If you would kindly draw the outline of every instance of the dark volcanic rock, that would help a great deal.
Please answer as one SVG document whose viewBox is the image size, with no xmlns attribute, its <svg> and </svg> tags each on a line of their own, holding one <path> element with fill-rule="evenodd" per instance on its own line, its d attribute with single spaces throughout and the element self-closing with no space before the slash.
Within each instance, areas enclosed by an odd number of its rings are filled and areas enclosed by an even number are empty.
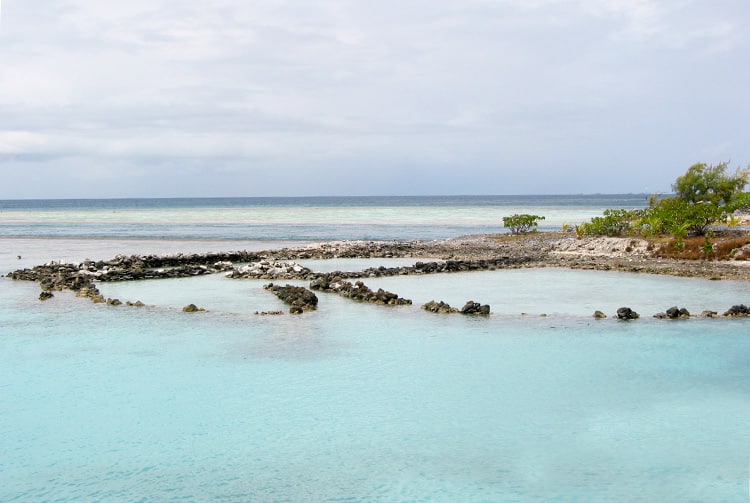
<svg viewBox="0 0 750 503">
<path fill-rule="evenodd" d="M 689 318 L 691 313 L 685 308 L 678 308 L 674 306 L 666 310 L 666 314 L 670 319 L 685 318 Z"/>
<path fill-rule="evenodd" d="M 617 318 L 623 320 L 631 320 L 639 318 L 639 314 L 628 307 L 622 307 L 617 310 Z"/>
<path fill-rule="evenodd" d="M 690 318 L 690 312 L 685 308 L 680 308 L 673 306 L 666 310 L 665 312 L 661 312 L 654 315 L 655 318 L 664 319 L 685 319 Z"/>
<path fill-rule="evenodd" d="M 750 309 L 743 304 L 739 305 L 735 305 L 729 308 L 724 314 L 724 316 L 729 317 L 746 317 L 750 316 Z"/>
<path fill-rule="evenodd" d="M 458 309 L 452 307 L 448 304 L 442 301 L 438 302 L 431 300 L 422 306 L 422 309 L 435 313 L 441 313 L 439 314 L 448 313 L 459 313 Z"/>
<path fill-rule="evenodd" d="M 291 285 L 279 286 L 271 283 L 263 287 L 270 291 L 285 303 L 290 306 L 289 312 L 293 314 L 300 314 L 305 311 L 309 311 L 317 309 L 318 299 L 316 295 L 311 291 L 305 288 Z"/>
<path fill-rule="evenodd" d="M 597 310 L 596 310 L 593 315 L 594 318 L 599 319 L 603 319 L 607 318 L 606 314 L 601 311 Z"/>
<path fill-rule="evenodd" d="M 45 290 L 40 293 L 39 298 L 40 301 L 45 301 L 50 299 L 54 297 L 53 293 Z"/>
<path fill-rule="evenodd" d="M 460 311 L 463 314 L 490 315 L 490 305 L 482 305 L 478 303 L 471 300 L 464 305 Z"/>
<path fill-rule="evenodd" d="M 363 302 L 385 305 L 408 305 L 413 304 L 411 300 L 399 297 L 397 294 L 380 289 L 375 292 L 368 287 L 361 281 L 357 281 L 353 284 L 345 280 L 338 276 L 323 275 L 315 280 L 310 285 L 311 289 L 336 293 L 344 297 Z"/>
<path fill-rule="evenodd" d="M 128 257 L 118 256 L 111 260 L 94 262 L 86 259 L 83 263 L 64 263 L 52 262 L 29 269 L 22 269 L 9 273 L 8 277 L 17 280 L 37 281 L 44 290 L 57 290 L 68 289 L 76 291 L 96 281 L 121 281 L 186 277 L 213 273 L 232 269 L 232 260 L 247 261 L 257 260 L 258 255 L 246 252 L 233 252 L 222 254 L 210 253 L 201 255 L 151 256 L 132 256 Z"/>
<path fill-rule="evenodd" d="M 184 307 L 182 308 L 183 312 L 191 313 L 196 312 L 203 312 L 206 310 L 205 309 L 197 307 L 196 305 L 191 303 Z"/>
</svg>

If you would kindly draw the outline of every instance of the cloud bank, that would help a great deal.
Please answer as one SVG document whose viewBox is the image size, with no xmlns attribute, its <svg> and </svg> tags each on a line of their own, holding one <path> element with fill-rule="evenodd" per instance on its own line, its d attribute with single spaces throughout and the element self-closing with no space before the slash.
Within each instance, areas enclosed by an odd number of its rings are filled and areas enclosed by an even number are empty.
<svg viewBox="0 0 750 503">
<path fill-rule="evenodd" d="M 330 0 L 312 3 L 295 0 L 257 1 L 132 0 L 118 3 L 89 0 L 4 1 L 0 25 L 0 198 L 412 194 L 610 193 L 663 191 L 694 161 L 750 163 L 748 31 L 750 4 L 745 0 L 710 3 L 687 0 L 467 0 L 460 2 L 409 0 L 372 3 Z"/>
</svg>

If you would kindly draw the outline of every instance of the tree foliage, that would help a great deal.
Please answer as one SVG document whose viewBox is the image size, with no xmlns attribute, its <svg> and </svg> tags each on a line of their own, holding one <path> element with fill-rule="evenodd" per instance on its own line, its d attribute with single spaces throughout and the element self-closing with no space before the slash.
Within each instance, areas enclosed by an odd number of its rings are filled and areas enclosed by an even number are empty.
<svg viewBox="0 0 750 503">
<path fill-rule="evenodd" d="M 725 220 L 727 213 L 725 208 L 711 203 L 691 203 L 677 197 L 665 198 L 654 206 L 646 210 L 641 221 L 641 229 L 645 230 L 645 223 L 652 224 L 651 234 L 660 234 L 669 233 L 679 237 L 684 237 L 689 234 L 696 235 L 704 235 L 710 226 L 715 222 Z"/>
<path fill-rule="evenodd" d="M 512 234 L 524 234 L 533 230 L 535 231 L 539 221 L 546 218 L 543 216 L 527 214 L 516 214 L 502 218 L 504 227 L 509 228 Z"/>
<path fill-rule="evenodd" d="M 739 192 L 734 194 L 727 204 L 725 205 L 728 212 L 733 212 L 738 210 L 742 210 L 747 211 L 750 207 L 750 192 Z"/>
<path fill-rule="evenodd" d="M 749 168 L 737 168 L 733 174 L 727 174 L 728 162 L 723 162 L 716 165 L 710 165 L 703 163 L 697 163 L 690 167 L 685 174 L 677 178 L 672 186 L 678 198 L 690 203 L 709 203 L 717 206 L 728 204 L 736 194 L 740 193 L 748 182 Z"/>
<path fill-rule="evenodd" d="M 576 227 L 580 235 L 605 235 L 609 236 L 640 235 L 645 236 L 670 234 L 678 238 L 678 244 L 684 238 L 690 235 L 704 236 L 709 231 L 712 224 L 725 221 L 735 210 L 750 208 L 750 193 L 742 192 L 750 175 L 750 167 L 743 169 L 737 168 L 733 174 L 727 174 L 728 162 L 723 162 L 714 166 L 701 163 L 692 165 L 683 176 L 678 177 L 672 187 L 677 196 L 660 199 L 656 196 L 651 196 L 647 208 L 640 210 L 605 210 L 602 217 L 595 217 L 589 222 Z"/>
</svg>

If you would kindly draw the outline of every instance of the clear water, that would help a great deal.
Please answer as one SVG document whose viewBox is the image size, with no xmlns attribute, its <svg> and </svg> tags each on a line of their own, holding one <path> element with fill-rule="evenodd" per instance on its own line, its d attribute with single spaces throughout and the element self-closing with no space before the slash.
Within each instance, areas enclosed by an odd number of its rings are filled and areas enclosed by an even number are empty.
<svg viewBox="0 0 750 503">
<path fill-rule="evenodd" d="M 362 239 L 436 239 L 477 233 L 502 232 L 502 217 L 517 213 L 537 214 L 545 217 L 538 227 L 542 230 L 560 230 L 564 224 L 575 225 L 601 214 L 604 209 L 611 207 L 636 208 L 646 206 L 646 194 L 607 196 L 504 196 L 315 198 L 173 199 L 10 201 L 0 201 L 0 236 L 25 237 L 68 237 L 194 239 L 304 240 Z"/>
<path fill-rule="evenodd" d="M 747 501 L 750 442 L 750 324 L 746 320 L 702 319 L 666 322 L 649 316 L 672 305 L 719 310 L 750 299 L 748 283 L 553 269 L 368 279 L 368 286 L 386 288 L 416 301 L 414 306 L 391 307 L 364 305 L 322 293 L 318 311 L 300 316 L 255 316 L 254 311 L 284 309 L 277 299 L 262 289 L 263 281 L 229 280 L 220 276 L 99 286 L 105 295 L 149 303 L 147 308 L 116 308 L 93 304 L 63 293 L 41 304 L 36 285 L 0 279 L 0 501 Z M 266 247 L 253 241 L 199 241 L 92 239 L 39 239 L 0 238 L 0 271 L 53 259 L 105 258 L 133 247 L 152 253 Z M 491 303 L 494 314 L 487 318 L 432 315 L 417 305 L 432 298 L 460 305 L 468 299 Z M 591 319 L 594 308 L 610 313 L 624 304 L 644 315 L 638 322 Z M 381 262 L 341 261 L 310 266 L 347 269 Z M 179 309 L 191 301 L 209 310 L 187 315 Z"/>
</svg>

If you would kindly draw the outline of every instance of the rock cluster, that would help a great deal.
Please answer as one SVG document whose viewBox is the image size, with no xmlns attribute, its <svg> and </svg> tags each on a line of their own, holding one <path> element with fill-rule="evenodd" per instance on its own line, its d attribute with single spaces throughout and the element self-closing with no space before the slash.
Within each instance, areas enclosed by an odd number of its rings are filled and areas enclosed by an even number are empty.
<svg viewBox="0 0 750 503">
<path fill-rule="evenodd" d="M 312 279 L 315 275 L 310 269 L 294 262 L 282 262 L 263 260 L 263 261 L 251 263 L 235 269 L 225 275 L 227 278 L 236 279 L 248 278 L 255 279 L 277 280 L 282 279 L 288 280 L 295 279 L 303 279 L 308 280 Z"/>
<path fill-rule="evenodd" d="M 685 308 L 680 308 L 673 306 L 668 309 L 664 312 L 655 314 L 654 317 L 662 319 L 685 319 L 690 318 L 690 312 Z"/>
<path fill-rule="evenodd" d="M 665 311 L 654 314 L 654 318 L 663 319 L 688 319 L 692 317 L 691 313 L 685 308 L 680 308 L 673 306 Z M 750 309 L 743 304 L 733 306 L 721 316 L 725 317 L 750 317 Z M 638 313 L 627 307 L 623 307 L 617 310 L 617 318 L 623 320 L 630 320 L 639 318 Z M 699 316 L 703 318 L 714 318 L 719 317 L 717 311 L 708 310 L 703 310 Z M 602 319 L 607 317 L 602 311 L 596 310 L 593 317 L 598 319 Z"/>
<path fill-rule="evenodd" d="M 422 309 L 429 311 L 429 312 L 442 314 L 446 313 L 457 313 L 460 311 L 457 309 L 452 307 L 448 304 L 442 301 L 436 302 L 435 300 L 431 300 L 422 306 Z"/>
<path fill-rule="evenodd" d="M 555 255 L 584 256 L 616 257 L 618 258 L 638 256 L 646 256 L 649 254 L 648 241 L 641 239 L 628 239 L 617 237 L 610 237 L 599 236 L 595 237 L 586 237 L 579 239 L 561 238 L 551 243 L 551 254 Z"/>
<path fill-rule="evenodd" d="M 373 291 L 361 281 L 356 281 L 354 284 L 350 282 L 334 276 L 332 279 L 329 275 L 324 275 L 311 282 L 310 289 L 335 293 L 349 299 L 376 304 L 385 305 L 412 305 L 412 300 L 401 298 L 397 294 L 380 289 Z"/>
<path fill-rule="evenodd" d="M 490 315 L 490 305 L 483 305 L 477 302 L 470 300 L 464 305 L 460 311 L 462 314 L 481 315 Z"/>
<path fill-rule="evenodd" d="M 318 299 L 316 295 L 311 291 L 303 287 L 290 285 L 280 286 L 269 283 L 263 288 L 274 293 L 277 297 L 290 306 L 289 312 L 292 314 L 300 314 L 305 311 L 309 311 L 317 309 Z"/>
<path fill-rule="evenodd" d="M 181 260 L 195 260 L 199 257 L 207 258 L 211 254 L 200 256 L 160 257 L 148 256 L 117 257 L 111 260 L 94 262 L 87 260 L 81 263 L 64 263 L 52 262 L 29 269 L 21 269 L 7 274 L 12 279 L 38 282 L 43 291 L 60 291 L 65 289 L 75 291 L 77 296 L 90 298 L 95 303 L 106 302 L 93 282 L 124 281 L 185 277 L 209 274 L 232 269 L 232 263 L 225 261 L 218 261 L 211 264 L 181 263 Z M 162 267 L 154 269 L 154 265 Z M 164 265 L 173 263 L 177 265 Z"/>
<path fill-rule="evenodd" d="M 197 307 L 196 305 L 191 303 L 183 307 L 182 311 L 188 313 L 199 312 L 203 312 L 206 310 L 205 309 Z"/>
<path fill-rule="evenodd" d="M 427 247 L 424 242 L 413 240 L 411 241 L 333 241 L 311 246 L 305 249 L 306 256 L 300 256 L 296 250 L 292 250 L 292 255 L 301 258 L 329 259 L 336 258 L 393 258 L 413 256 L 423 252 Z"/>
<path fill-rule="evenodd" d="M 639 314 L 628 307 L 622 307 L 617 310 L 617 318 L 621 320 L 631 320 L 639 318 Z"/>
<path fill-rule="evenodd" d="M 490 315 L 490 306 L 481 304 L 470 300 L 460 310 L 452 307 L 448 304 L 441 301 L 437 302 L 432 300 L 422 306 L 422 309 L 435 313 L 459 313 L 467 315 Z"/>
<path fill-rule="evenodd" d="M 392 276 L 422 274 L 437 274 L 442 273 L 475 271 L 492 270 L 516 266 L 525 262 L 521 259 L 514 259 L 508 256 L 501 256 L 490 259 L 466 260 L 453 260 L 422 262 L 417 262 L 412 266 L 392 267 L 390 268 L 382 266 L 375 268 L 368 268 L 356 274 L 371 277 Z"/>
<path fill-rule="evenodd" d="M 223 253 L 119 256 L 107 261 L 86 260 L 81 263 L 64 263 L 52 262 L 29 269 L 20 269 L 7 275 L 14 279 L 38 282 L 42 290 L 39 299 L 50 299 L 54 291 L 68 289 L 97 303 L 122 304 L 118 299 L 104 299 L 94 282 L 117 281 L 187 277 L 222 272 L 233 278 L 292 279 L 310 281 L 310 288 L 334 292 L 346 297 L 366 302 L 394 305 L 412 303 L 395 294 L 381 290 L 373 293 L 359 278 L 405 275 L 414 275 L 529 267 L 568 267 L 578 269 L 614 270 L 686 276 L 697 276 L 715 279 L 729 278 L 750 280 L 750 268 L 710 261 L 684 261 L 649 257 L 643 242 L 622 238 L 595 238 L 579 240 L 569 236 L 539 233 L 522 239 L 507 239 L 500 236 L 469 236 L 442 241 L 425 242 L 415 241 L 340 241 L 295 248 L 256 252 L 239 251 Z M 293 261 L 307 259 L 348 258 L 371 258 L 375 257 L 442 257 L 439 261 L 424 261 L 403 267 L 377 267 L 355 272 L 315 273 Z M 724 312 L 724 317 L 749 317 L 750 309 L 741 303 Z M 455 312 L 454 307 L 432 301 L 422 307 L 431 312 Z M 486 314 L 489 308 L 470 301 L 460 312 Z M 675 307 L 655 316 L 669 318 L 688 317 L 689 313 Z M 617 314 L 617 319 L 635 319 L 639 315 L 628 308 L 620 308 Z M 715 311 L 703 311 L 702 317 L 718 317 Z M 234 263 L 249 264 L 235 269 Z M 135 306 L 143 304 L 126 302 Z"/>
<path fill-rule="evenodd" d="M 94 283 L 89 283 L 89 284 L 80 288 L 76 292 L 76 296 L 89 298 L 93 303 L 102 303 L 106 302 L 106 300 L 95 285 Z"/>
<path fill-rule="evenodd" d="M 743 304 L 735 305 L 729 308 L 724 314 L 725 317 L 746 317 L 750 316 L 750 308 L 749 308 Z"/>
</svg>

